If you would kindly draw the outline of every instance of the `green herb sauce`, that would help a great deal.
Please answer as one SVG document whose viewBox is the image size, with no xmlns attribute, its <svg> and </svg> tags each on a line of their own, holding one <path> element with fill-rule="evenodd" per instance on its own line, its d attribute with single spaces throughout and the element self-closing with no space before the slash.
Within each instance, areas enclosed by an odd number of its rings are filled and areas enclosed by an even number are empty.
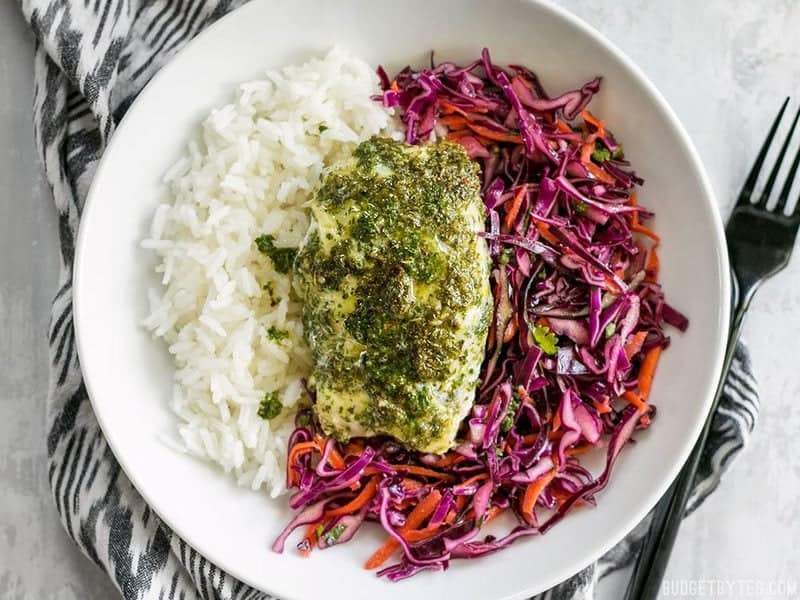
<svg viewBox="0 0 800 600">
<path fill-rule="evenodd" d="M 296 265 L 304 293 L 304 329 L 315 358 L 314 382 L 317 390 L 316 410 L 324 429 L 342 440 L 358 434 L 389 433 L 416 450 L 443 451 L 451 445 L 459 422 L 472 404 L 491 312 L 488 254 L 485 241 L 476 234 L 483 229 L 483 206 L 480 200 L 478 170 L 460 145 L 444 142 L 418 147 L 375 137 L 359 146 L 350 162 L 328 173 L 312 202 L 313 227 L 297 257 Z"/>
</svg>

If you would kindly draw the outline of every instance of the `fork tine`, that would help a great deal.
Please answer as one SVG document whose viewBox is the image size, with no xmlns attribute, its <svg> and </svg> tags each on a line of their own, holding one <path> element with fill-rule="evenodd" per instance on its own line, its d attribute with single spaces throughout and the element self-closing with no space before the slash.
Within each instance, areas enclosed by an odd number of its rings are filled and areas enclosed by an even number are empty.
<svg viewBox="0 0 800 600">
<path fill-rule="evenodd" d="M 776 161 L 769 175 L 764 189 L 757 204 L 762 207 L 766 207 L 769 197 L 793 135 L 797 123 L 800 116 L 800 110 L 796 113 Z M 776 212 L 779 210 L 776 205 Z"/>
<path fill-rule="evenodd" d="M 794 182 L 797 171 L 800 164 L 800 148 L 798 148 L 789 171 L 775 207 L 775 212 L 780 213 L 784 211 L 789 194 Z M 795 209 L 796 214 L 800 206 L 800 201 Z M 799 115 L 800 117 L 800 108 L 798 114 L 795 118 L 796 123 Z"/>
<path fill-rule="evenodd" d="M 751 195 L 767 153 L 775 134 L 789 101 L 789 97 L 787 97 L 774 121 L 762 146 L 755 162 L 751 170 L 739 195 L 737 202 L 738 205 L 749 204 Z"/>
</svg>

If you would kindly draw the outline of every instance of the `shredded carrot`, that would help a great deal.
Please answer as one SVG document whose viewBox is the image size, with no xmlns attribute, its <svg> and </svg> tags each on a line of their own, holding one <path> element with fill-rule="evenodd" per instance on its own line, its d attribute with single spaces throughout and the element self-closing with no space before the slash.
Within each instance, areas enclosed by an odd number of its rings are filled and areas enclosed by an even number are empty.
<svg viewBox="0 0 800 600">
<path fill-rule="evenodd" d="M 640 351 L 645 340 L 649 332 L 641 331 L 636 333 L 628 344 L 624 347 L 624 351 L 628 359 Z"/>
<path fill-rule="evenodd" d="M 527 186 L 522 185 L 514 196 L 510 207 L 507 211 L 504 223 L 507 230 L 511 231 L 520 209 L 524 197 L 527 191 Z"/>
<path fill-rule="evenodd" d="M 558 412 L 555 412 L 553 418 L 553 424 L 552 431 L 554 432 L 558 431 L 561 425 L 561 420 L 559 415 Z"/>
<path fill-rule="evenodd" d="M 409 478 L 404 478 L 401 480 L 401 484 L 405 490 L 410 492 L 419 490 L 424 487 L 424 484 L 419 481 L 415 479 Z"/>
<path fill-rule="evenodd" d="M 605 135 L 605 124 L 603 120 L 598 119 L 592 115 L 590 111 L 584 110 L 581 114 L 584 121 L 595 126 L 597 130 L 596 134 L 601 137 Z"/>
<path fill-rule="evenodd" d="M 358 496 L 343 506 L 336 508 L 326 512 L 326 517 L 334 517 L 354 513 L 360 509 L 374 497 L 379 477 L 374 475 L 364 487 Z"/>
<path fill-rule="evenodd" d="M 655 346 L 646 353 L 639 372 L 639 388 L 641 397 L 646 400 L 649 396 L 656 367 L 661 354 L 662 346 Z"/>
<path fill-rule="evenodd" d="M 335 469 L 342 470 L 346 468 L 346 464 L 342 457 L 336 450 L 332 448 L 328 455 L 327 459 L 329 464 Z M 320 452 L 324 452 L 325 440 L 321 438 L 318 438 L 318 445 Z"/>
<path fill-rule="evenodd" d="M 630 217 L 630 225 L 632 229 L 639 226 L 639 211 L 633 211 L 629 213 Z M 632 192 L 629 200 L 628 205 L 633 206 L 637 206 L 637 196 L 635 192 Z"/>
<path fill-rule="evenodd" d="M 301 442 L 293 445 L 289 452 L 287 459 L 287 463 L 289 466 L 294 465 L 296 460 L 299 456 L 315 450 L 320 451 L 319 445 L 317 440 L 309 440 L 311 441 Z M 293 482 L 296 474 L 292 469 L 290 478 Z"/>
<path fill-rule="evenodd" d="M 651 423 L 650 415 L 644 414 L 640 417 L 640 422 L 644 427 L 648 427 Z"/>
<path fill-rule="evenodd" d="M 541 237 L 550 243 L 554 245 L 558 245 L 559 241 L 557 237 L 551 233 L 548 223 L 536 222 L 536 227 Z"/>
<path fill-rule="evenodd" d="M 487 139 L 499 142 L 509 142 L 517 144 L 520 144 L 522 140 L 519 134 L 515 134 L 508 132 L 503 132 L 495 131 L 489 128 L 467 121 L 466 124 L 472 131 Z"/>
<path fill-rule="evenodd" d="M 306 557 L 309 555 L 315 546 L 318 540 L 317 530 L 324 520 L 309 525 L 303 538 L 308 542 L 308 546 L 301 549 L 299 552 L 301 556 Z"/>
<path fill-rule="evenodd" d="M 462 108 L 446 100 L 439 99 L 438 105 L 442 113 L 446 115 L 457 113 L 467 117 L 472 113 L 486 113 L 489 109 L 485 107 L 474 107 L 468 112 Z"/>
<path fill-rule="evenodd" d="M 604 170 L 600 167 L 596 165 L 590 160 L 583 163 L 586 168 L 596 179 L 605 183 L 611 184 L 615 183 L 615 179 Z"/>
<path fill-rule="evenodd" d="M 452 475 L 423 467 L 412 465 L 392 464 L 394 465 L 388 465 L 397 471 L 397 472 L 431 478 L 444 480 L 452 478 Z M 376 467 L 369 466 L 364 469 L 364 475 L 373 475 L 381 473 Z"/>
<path fill-rule="evenodd" d="M 439 101 L 438 104 L 441 114 L 446 115 L 450 115 L 456 113 L 464 115 L 465 111 L 459 107 L 448 102 L 444 101 Z"/>
<path fill-rule="evenodd" d="M 487 351 L 491 352 L 494 348 L 495 344 L 496 330 L 496 324 L 495 319 L 491 319 L 487 341 Z"/>
<path fill-rule="evenodd" d="M 645 277 L 645 281 L 651 282 L 655 282 L 657 279 L 660 267 L 660 262 L 657 253 L 658 244 L 655 244 L 651 249 L 648 255 L 645 267 L 646 274 Z"/>
<path fill-rule="evenodd" d="M 370 570 L 378 568 L 391 556 L 400 545 L 396 538 L 390 537 L 378 549 L 364 564 L 365 569 Z"/>
<path fill-rule="evenodd" d="M 488 473 L 480 473 L 467 479 L 460 484 L 462 486 L 466 486 L 472 483 L 480 481 L 488 477 Z"/>
<path fill-rule="evenodd" d="M 449 452 L 438 459 L 432 463 L 432 466 L 443 468 L 444 467 L 448 467 L 463 461 L 465 458 L 464 456 L 455 452 Z"/>
<path fill-rule="evenodd" d="M 389 465 L 398 472 L 414 475 L 438 479 L 449 479 L 453 476 L 449 474 L 414 465 Z"/>
<path fill-rule="evenodd" d="M 581 145 L 580 158 L 582 164 L 586 165 L 591 163 L 591 155 L 594 150 L 594 143 L 588 143 L 588 142 Z"/>
<path fill-rule="evenodd" d="M 593 399 L 593 404 L 595 408 L 600 415 L 608 413 L 612 411 L 611 407 L 609 406 L 607 402 L 599 402 Z"/>
<path fill-rule="evenodd" d="M 400 91 L 397 83 L 396 80 L 393 80 L 390 84 L 390 89 L 396 92 Z"/>
<path fill-rule="evenodd" d="M 363 441 L 359 440 L 351 440 L 345 448 L 345 456 L 359 456 L 363 453 L 365 446 Z"/>
<path fill-rule="evenodd" d="M 650 238 L 656 242 L 660 242 L 660 237 L 653 231 L 649 228 L 637 223 L 630 227 L 634 231 L 642 234 Z"/>
<path fill-rule="evenodd" d="M 503 508 L 496 506 L 492 506 L 486 511 L 483 523 L 484 524 L 490 521 L 497 516 L 501 514 L 504 510 Z"/>
<path fill-rule="evenodd" d="M 467 128 L 462 128 L 464 129 L 452 130 L 447 133 L 446 138 L 449 141 L 456 141 L 464 137 L 469 136 L 473 136 L 474 132 Z"/>
<path fill-rule="evenodd" d="M 534 515 L 535 503 L 542 492 L 555 476 L 558 470 L 554 467 L 548 472 L 542 475 L 526 487 L 521 503 L 520 512 L 527 522 L 532 525 L 534 522 Z"/>
<path fill-rule="evenodd" d="M 518 318 L 516 312 L 512 318 L 509 322 L 506 328 L 504 335 L 503 342 L 506 343 L 510 342 L 516 334 L 518 330 Z"/>
<path fill-rule="evenodd" d="M 644 412 L 647 408 L 647 404 L 645 400 L 641 397 L 635 393 L 631 391 L 626 391 L 621 397 L 637 408 L 640 412 Z"/>
<path fill-rule="evenodd" d="M 561 489 L 555 489 L 551 492 L 553 497 L 556 501 L 557 505 L 560 506 L 568 499 L 572 497 L 572 493 L 566 491 Z M 573 507 L 576 508 L 587 505 L 586 501 L 581 498 L 574 503 Z"/>
<path fill-rule="evenodd" d="M 556 119 L 555 124 L 557 130 L 564 133 L 573 133 L 573 132 L 569 125 L 560 119 Z"/>
<path fill-rule="evenodd" d="M 464 116 L 458 115 L 449 115 L 438 118 L 438 123 L 445 126 L 449 129 L 454 130 L 466 128 L 468 121 Z"/>
<path fill-rule="evenodd" d="M 433 526 L 429 526 L 422 529 L 410 531 L 401 534 L 402 536 L 407 542 L 412 543 L 418 542 L 426 539 L 437 532 L 441 525 L 435 525 Z"/>
<path fill-rule="evenodd" d="M 590 451 L 595 447 L 590 444 L 581 444 L 583 445 L 578 445 L 571 448 L 565 449 L 565 454 L 568 456 L 573 456 L 580 455 L 586 453 Z"/>
<path fill-rule="evenodd" d="M 432 490 L 429 494 L 421 499 L 408 516 L 404 525 L 397 530 L 401 535 L 421 527 L 423 523 L 434 511 L 441 499 L 441 493 L 437 490 Z M 368 570 L 375 569 L 384 563 L 394 552 L 401 545 L 394 537 L 390 537 L 367 561 L 364 566 Z"/>
</svg>

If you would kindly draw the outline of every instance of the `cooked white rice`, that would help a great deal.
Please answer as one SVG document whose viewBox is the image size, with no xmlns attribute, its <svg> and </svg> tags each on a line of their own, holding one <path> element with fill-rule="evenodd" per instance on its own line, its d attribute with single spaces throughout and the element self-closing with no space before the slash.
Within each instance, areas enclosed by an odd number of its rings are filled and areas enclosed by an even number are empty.
<svg viewBox="0 0 800 600">
<path fill-rule="evenodd" d="M 150 291 L 151 314 L 143 323 L 155 336 L 165 339 L 176 366 L 172 408 L 178 417 L 179 447 L 188 453 L 217 464 L 235 476 L 238 483 L 256 490 L 263 486 L 275 497 L 284 490 L 286 446 L 297 407 L 308 401 L 301 380 L 310 373 L 311 357 L 302 335 L 301 306 L 292 291 L 291 276 L 276 272 L 270 259 L 257 252 L 253 239 L 262 234 L 273 234 L 277 246 L 298 246 L 309 224 L 305 205 L 325 166 L 349 155 L 358 143 L 376 134 L 399 136 L 399 128 L 390 112 L 369 97 L 378 91 L 378 79 L 369 65 L 336 47 L 325 58 L 267 73 L 264 79 L 241 84 L 234 102 L 211 112 L 181 158 L 164 177 L 169 189 L 168 200 L 157 208 L 144 247 L 154 250 L 161 259 L 157 269 L 163 286 Z M 268 421 L 258 416 L 259 405 L 268 392 L 278 392 L 284 407 L 280 416 Z M 283 332 L 287 334 L 283 340 L 270 339 L 270 327 Z"/>
</svg>

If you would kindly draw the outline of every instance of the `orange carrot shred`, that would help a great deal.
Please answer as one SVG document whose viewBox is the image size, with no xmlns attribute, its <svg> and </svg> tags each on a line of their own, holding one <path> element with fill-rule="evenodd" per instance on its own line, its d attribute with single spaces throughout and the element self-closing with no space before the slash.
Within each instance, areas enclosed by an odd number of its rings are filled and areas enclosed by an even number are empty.
<svg viewBox="0 0 800 600">
<path fill-rule="evenodd" d="M 599 402 L 593 399 L 593 404 L 595 408 L 599 414 L 606 414 L 612 411 L 611 407 L 609 406 L 607 402 Z"/>
<path fill-rule="evenodd" d="M 640 331 L 635 334 L 629 343 L 625 346 L 624 351 L 628 359 L 640 351 L 643 344 L 649 332 L 644 331 Z"/>
<path fill-rule="evenodd" d="M 533 524 L 534 520 L 534 511 L 536 501 L 544 489 L 552 480 L 556 476 L 557 469 L 553 468 L 549 472 L 542 475 L 526 487 L 523 497 L 520 509 L 521 514 L 529 524 Z"/>
<path fill-rule="evenodd" d="M 509 322 L 506 328 L 503 340 L 504 343 L 508 343 L 513 339 L 516 334 L 518 330 L 518 318 L 516 312 L 512 318 Z"/>
<path fill-rule="evenodd" d="M 536 227 L 541 237 L 550 243 L 558 246 L 559 242 L 558 238 L 553 235 L 547 223 L 537 222 Z"/>
<path fill-rule="evenodd" d="M 404 525 L 398 529 L 398 533 L 403 534 L 421 527 L 424 521 L 433 513 L 441 498 L 441 493 L 437 490 L 432 490 L 427 496 L 423 497 L 420 501 L 409 514 Z M 368 570 L 374 569 L 382 565 L 394 552 L 401 545 L 394 537 L 390 537 L 367 561 L 364 566 Z"/>
<path fill-rule="evenodd" d="M 655 346 L 646 353 L 639 372 L 639 387 L 641 396 L 645 401 L 649 396 L 651 389 L 654 373 L 661 354 L 662 346 Z"/>
<path fill-rule="evenodd" d="M 508 132 L 504 132 L 496 131 L 486 127 L 469 122 L 465 124 L 474 132 L 487 139 L 499 142 L 509 142 L 517 144 L 521 143 L 521 138 L 519 134 L 515 134 Z"/>
<path fill-rule="evenodd" d="M 559 412 L 555 412 L 553 418 L 553 424 L 552 431 L 555 432 L 559 430 L 561 425 L 561 419 L 558 413 Z"/>
<path fill-rule="evenodd" d="M 572 447 L 565 450 L 565 454 L 568 456 L 573 456 L 580 455 L 586 453 L 590 451 L 595 447 L 590 444 L 583 444 L 576 446 Z"/>
<path fill-rule="evenodd" d="M 466 127 L 462 129 L 452 130 L 447 133 L 446 139 L 449 141 L 456 141 L 464 137 L 473 136 L 474 132 Z"/>
<path fill-rule="evenodd" d="M 660 267 L 660 263 L 657 252 L 658 244 L 655 244 L 649 252 L 645 267 L 646 274 L 645 281 L 651 282 L 655 282 L 657 279 Z"/>
<path fill-rule="evenodd" d="M 627 391 L 622 394 L 622 398 L 637 408 L 641 412 L 647 411 L 647 404 L 642 397 L 631 391 Z"/>
<path fill-rule="evenodd" d="M 445 126 L 449 129 L 461 129 L 466 127 L 468 122 L 464 116 L 458 115 L 449 115 L 447 116 L 441 117 L 438 119 L 438 123 Z"/>
<path fill-rule="evenodd" d="M 604 170 L 600 167 L 596 165 L 590 161 L 584 163 L 585 168 L 597 179 L 602 182 L 611 184 L 615 183 L 615 179 Z"/>
<path fill-rule="evenodd" d="M 318 535 L 317 531 L 320 525 L 322 525 L 322 521 L 309 525 L 303 538 L 304 540 L 308 542 L 308 545 L 299 550 L 300 556 L 307 557 L 316 545 L 318 539 Z"/>
<path fill-rule="evenodd" d="M 506 214 L 505 220 L 504 222 L 506 230 L 511 231 L 520 209 L 524 197 L 527 191 L 527 186 L 521 186 L 513 198 L 511 205 Z"/>
<path fill-rule="evenodd" d="M 598 119 L 592 115 L 590 111 L 584 110 L 581 114 L 584 121 L 591 124 L 596 127 L 597 131 L 596 130 L 597 135 L 601 137 L 605 135 L 605 124 L 603 120 Z"/>
<path fill-rule="evenodd" d="M 379 477 L 377 475 L 369 480 L 360 493 L 353 500 L 342 506 L 326 512 L 326 517 L 334 517 L 353 513 L 358 511 L 374 497 Z"/>
<path fill-rule="evenodd" d="M 563 133 L 572 133 L 572 130 L 569 125 L 560 119 L 556 119 L 555 124 L 557 130 Z"/>
</svg>

